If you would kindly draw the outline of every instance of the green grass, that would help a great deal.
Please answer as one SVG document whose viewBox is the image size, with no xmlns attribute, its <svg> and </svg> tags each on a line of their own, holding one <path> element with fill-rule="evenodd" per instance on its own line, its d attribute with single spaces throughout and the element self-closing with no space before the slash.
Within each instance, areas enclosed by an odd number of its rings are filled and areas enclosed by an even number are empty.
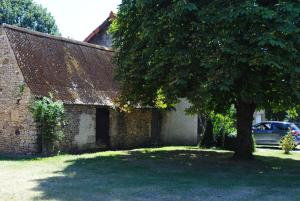
<svg viewBox="0 0 300 201">
<path fill-rule="evenodd" d="M 300 152 L 294 152 L 290 155 L 284 155 L 281 150 L 257 149 L 255 160 L 251 161 L 236 161 L 232 159 L 232 152 L 217 150 L 205 150 L 194 147 L 162 147 L 164 148 L 141 149 L 126 151 L 111 151 L 79 155 L 64 155 L 47 158 L 22 158 L 0 157 L 0 201 L 13 200 L 48 200 L 79 201 L 108 200 L 121 201 L 125 200 L 158 201 L 196 200 L 249 201 L 261 200 L 268 201 L 284 200 L 291 201 L 300 201 Z"/>
</svg>

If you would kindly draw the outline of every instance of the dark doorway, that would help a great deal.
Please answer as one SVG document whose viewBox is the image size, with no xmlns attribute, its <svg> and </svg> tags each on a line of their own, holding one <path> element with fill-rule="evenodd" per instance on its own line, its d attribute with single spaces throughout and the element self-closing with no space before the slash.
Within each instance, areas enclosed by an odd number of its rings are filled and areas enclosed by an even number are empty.
<svg viewBox="0 0 300 201">
<path fill-rule="evenodd" d="M 96 143 L 99 145 L 104 145 L 109 146 L 109 109 L 107 108 L 97 108 L 96 111 Z"/>
</svg>

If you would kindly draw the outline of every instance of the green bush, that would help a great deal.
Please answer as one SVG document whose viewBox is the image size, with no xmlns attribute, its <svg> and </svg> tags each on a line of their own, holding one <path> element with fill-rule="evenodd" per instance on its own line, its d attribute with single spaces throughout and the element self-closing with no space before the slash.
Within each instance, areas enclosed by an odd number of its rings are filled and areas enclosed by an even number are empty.
<svg viewBox="0 0 300 201">
<path fill-rule="evenodd" d="M 294 141 L 294 137 L 292 133 L 291 129 L 289 129 L 288 134 L 282 137 L 281 142 L 280 140 L 280 145 L 285 154 L 289 154 L 291 150 L 293 150 L 294 149 L 296 145 Z"/>
<path fill-rule="evenodd" d="M 60 150 L 60 143 L 64 137 L 63 129 L 64 123 L 64 104 L 60 101 L 54 101 L 52 98 L 44 97 L 40 100 L 34 101 L 30 107 L 30 111 L 31 111 L 35 120 L 38 124 L 39 130 L 41 132 L 42 144 L 42 149 L 43 153 L 48 154 L 58 153 Z"/>
<path fill-rule="evenodd" d="M 215 112 L 211 112 L 210 117 L 212 119 L 213 125 L 213 133 L 215 137 L 216 141 L 216 146 L 219 147 L 224 147 L 226 139 L 229 135 L 231 140 L 232 136 L 236 135 L 236 129 L 235 127 L 236 123 L 235 114 L 236 112 L 233 106 L 224 114 L 216 113 Z"/>
</svg>

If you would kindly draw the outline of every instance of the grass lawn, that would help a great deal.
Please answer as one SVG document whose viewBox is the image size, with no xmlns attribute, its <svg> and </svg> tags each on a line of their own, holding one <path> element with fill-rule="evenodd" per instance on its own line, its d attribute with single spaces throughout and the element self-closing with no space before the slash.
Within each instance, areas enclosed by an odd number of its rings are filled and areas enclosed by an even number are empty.
<svg viewBox="0 0 300 201">
<path fill-rule="evenodd" d="M 224 201 L 249 201 L 261 200 L 266 201 L 300 201 L 300 152 L 285 156 L 280 150 L 257 149 L 255 161 L 234 161 L 231 157 L 233 153 L 224 151 L 199 149 L 195 147 L 165 147 L 152 149 L 140 149 L 128 151 L 112 151 L 78 155 L 64 155 L 47 158 L 18 158 L 0 157 L 0 201 L 15 200 L 22 201 L 31 200 L 96 201 L 100 200 L 107 201 L 121 201 L 125 200 L 132 201 L 175 201 L 179 200 L 186 201 L 200 200 L 207 201 L 219 200 Z"/>
</svg>

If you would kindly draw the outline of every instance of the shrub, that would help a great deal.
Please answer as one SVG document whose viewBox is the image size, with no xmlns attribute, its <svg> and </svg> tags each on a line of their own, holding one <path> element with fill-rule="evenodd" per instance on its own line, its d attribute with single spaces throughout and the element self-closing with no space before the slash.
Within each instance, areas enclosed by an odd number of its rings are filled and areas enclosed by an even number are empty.
<svg viewBox="0 0 300 201">
<path fill-rule="evenodd" d="M 281 142 L 280 140 L 280 145 L 285 154 L 289 154 L 291 150 L 293 150 L 294 149 L 296 145 L 294 141 L 294 137 L 292 133 L 291 129 L 289 129 L 288 134 L 282 137 Z"/>
<path fill-rule="evenodd" d="M 64 107 L 62 101 L 54 101 L 51 96 L 50 98 L 44 97 L 40 100 L 34 101 L 30 107 L 30 111 L 31 111 L 35 120 L 38 124 L 39 129 L 41 133 L 42 143 L 42 149 L 43 153 L 48 154 L 58 153 L 60 150 L 60 145 L 59 147 L 61 141 L 64 137 L 63 129 L 64 123 Z"/>
<path fill-rule="evenodd" d="M 225 141 L 228 136 L 231 136 L 236 135 L 236 129 L 235 127 L 236 123 L 235 114 L 236 112 L 234 107 L 232 106 L 230 109 L 223 114 L 218 113 L 214 112 L 211 112 L 210 115 L 211 118 L 213 123 L 213 131 L 216 141 L 216 145 L 219 147 L 224 147 L 225 145 Z"/>
</svg>

